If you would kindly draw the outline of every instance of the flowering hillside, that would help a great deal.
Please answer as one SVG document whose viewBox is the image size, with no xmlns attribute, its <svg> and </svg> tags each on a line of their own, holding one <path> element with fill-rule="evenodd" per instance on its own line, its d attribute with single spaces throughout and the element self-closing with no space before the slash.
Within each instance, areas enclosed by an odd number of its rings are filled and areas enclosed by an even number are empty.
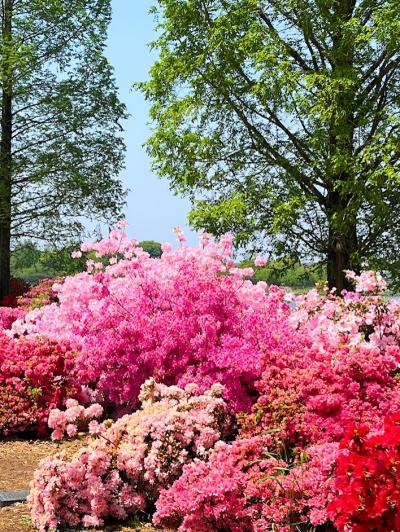
<svg viewBox="0 0 400 532">
<path fill-rule="evenodd" d="M 87 255 L 87 270 L 25 295 L 22 306 L 2 314 L 0 396 L 0 433 L 51 434 L 53 439 L 72 438 L 88 430 L 90 442 L 70 460 L 60 457 L 45 460 L 36 472 L 30 497 L 33 523 L 42 531 L 60 526 L 97 526 L 112 518 L 122 520 L 135 513 L 151 515 L 155 526 L 189 532 L 245 532 L 309 530 L 319 526 L 337 531 L 400 530 L 398 472 L 400 445 L 400 304 L 382 296 L 386 286 L 378 272 L 346 273 L 354 283 L 354 291 L 341 294 L 315 289 L 300 297 L 273 286 L 251 282 L 252 269 L 238 269 L 232 258 L 232 238 L 227 234 L 218 242 L 203 234 L 198 247 L 186 247 L 183 234 L 178 230 L 179 248 L 164 243 L 161 258 L 152 258 L 124 233 L 124 224 L 119 224 L 108 238 L 94 244 L 85 244 L 73 256 Z M 254 267 L 262 267 L 266 262 L 259 256 Z"/>
</svg>

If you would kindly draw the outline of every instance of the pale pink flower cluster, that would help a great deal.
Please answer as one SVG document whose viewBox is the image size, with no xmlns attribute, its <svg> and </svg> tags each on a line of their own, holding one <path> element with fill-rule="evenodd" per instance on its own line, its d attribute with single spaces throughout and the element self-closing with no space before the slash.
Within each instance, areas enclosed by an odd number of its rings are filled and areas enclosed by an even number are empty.
<svg viewBox="0 0 400 532">
<path fill-rule="evenodd" d="M 83 428 L 88 424 L 90 433 L 97 433 L 98 429 L 98 424 L 92 418 L 100 419 L 103 414 L 103 407 L 100 405 L 95 403 L 86 408 L 84 406 L 80 405 L 78 401 L 73 399 L 68 399 L 66 402 L 66 410 L 62 411 L 59 409 L 53 409 L 49 412 L 48 423 L 49 427 L 54 430 L 51 435 L 52 440 L 62 440 L 66 435 L 69 437 L 74 437 L 78 434 L 78 430 Z"/>
<path fill-rule="evenodd" d="M 217 383 L 202 395 L 194 395 L 197 390 L 196 386 L 188 385 L 185 390 L 175 386 L 166 387 L 150 379 L 143 384 L 140 394 L 142 407 L 133 414 L 124 416 L 114 423 L 107 421 L 103 423 L 103 432 L 86 447 L 82 449 L 69 461 L 59 458 L 48 458 L 41 462 L 32 482 L 29 500 L 34 525 L 41 531 L 62 526 L 101 526 L 107 517 L 122 519 L 138 511 L 147 509 L 155 502 L 161 489 L 169 486 L 180 476 L 184 465 L 196 458 L 205 458 L 217 442 L 231 434 L 232 422 L 225 401 L 220 397 L 224 389 Z"/>
<path fill-rule="evenodd" d="M 379 293 L 387 289 L 387 284 L 380 273 L 375 271 L 363 271 L 360 275 L 356 275 L 355 272 L 348 270 L 346 272 L 347 278 L 352 280 L 355 285 L 355 291 L 359 293 Z"/>
<path fill-rule="evenodd" d="M 256 259 L 254 261 L 255 266 L 258 267 L 262 268 L 263 267 L 268 263 L 267 259 L 263 257 L 256 257 Z"/>
</svg>

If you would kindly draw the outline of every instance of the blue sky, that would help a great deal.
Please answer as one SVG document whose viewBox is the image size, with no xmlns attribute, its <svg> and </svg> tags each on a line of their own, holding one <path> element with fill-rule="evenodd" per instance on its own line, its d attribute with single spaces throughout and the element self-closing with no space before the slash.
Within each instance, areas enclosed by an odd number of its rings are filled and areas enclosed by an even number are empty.
<svg viewBox="0 0 400 532">
<path fill-rule="evenodd" d="M 194 243 L 197 239 L 187 225 L 187 214 L 190 208 L 189 202 L 185 199 L 176 197 L 169 191 L 168 182 L 159 178 L 151 172 L 149 159 L 142 146 L 150 133 L 148 122 L 148 106 L 141 93 L 132 90 L 133 82 L 147 79 L 149 69 L 155 58 L 146 45 L 155 38 L 153 18 L 148 12 L 153 0 L 112 0 L 113 17 L 109 32 L 107 55 L 115 70 L 115 75 L 121 99 L 127 106 L 130 116 L 125 125 L 125 138 L 127 146 L 126 168 L 120 176 L 125 186 L 130 189 L 126 218 L 129 223 L 129 235 L 142 240 L 154 239 L 161 242 L 173 240 L 172 226 L 179 225 L 184 228 L 189 243 Z"/>
</svg>

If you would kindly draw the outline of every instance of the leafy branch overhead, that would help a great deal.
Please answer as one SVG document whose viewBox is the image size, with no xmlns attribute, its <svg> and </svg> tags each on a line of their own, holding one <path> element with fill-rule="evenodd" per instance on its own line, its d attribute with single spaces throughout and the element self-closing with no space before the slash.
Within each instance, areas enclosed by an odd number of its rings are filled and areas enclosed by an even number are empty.
<svg viewBox="0 0 400 532">
<path fill-rule="evenodd" d="M 345 0 L 331 1 L 303 0 L 158 0 L 153 10 L 157 20 L 159 37 L 152 45 L 160 54 L 150 72 L 150 80 L 139 85 L 152 105 L 151 112 L 154 128 L 148 146 L 156 171 L 168 178 L 175 192 L 189 195 L 195 206 L 191 218 L 193 225 L 218 233 L 233 229 L 239 244 L 251 243 L 259 247 L 269 246 L 276 255 L 322 260 L 328 263 L 328 280 L 340 288 L 345 284 L 343 269 L 350 267 L 357 269 L 364 263 L 389 269 L 399 266 L 400 213 L 396 207 L 400 198 L 399 181 L 400 138 L 399 105 L 399 54 L 400 6 L 395 0 Z M 233 208 L 240 214 L 232 217 Z"/>
<path fill-rule="evenodd" d="M 22 238 L 44 239 L 53 243 L 80 233 L 83 218 L 110 220 L 119 216 L 124 200 L 122 185 L 116 177 L 124 164 L 124 144 L 122 138 L 122 122 L 126 115 L 125 106 L 119 101 L 113 71 L 104 54 L 107 31 L 111 15 L 110 0 L 1 0 L 0 7 L 3 23 L 0 38 L 0 96 L 3 102 L 0 168 L 0 226 L 1 279 L 7 279 L 6 264 L 9 259 L 7 240 Z"/>
</svg>

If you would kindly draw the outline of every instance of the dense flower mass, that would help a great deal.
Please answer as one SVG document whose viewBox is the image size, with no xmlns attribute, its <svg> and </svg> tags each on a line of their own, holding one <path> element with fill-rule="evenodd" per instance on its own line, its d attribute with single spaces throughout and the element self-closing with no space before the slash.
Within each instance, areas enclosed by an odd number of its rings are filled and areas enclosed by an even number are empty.
<svg viewBox="0 0 400 532">
<path fill-rule="evenodd" d="M 0 434 L 6 435 L 27 432 L 44 434 L 48 432 L 47 422 L 49 410 L 63 405 L 68 396 L 78 395 L 79 388 L 76 384 L 73 372 L 75 355 L 69 348 L 44 339 L 35 341 L 22 338 L 16 341 L 8 337 L 4 333 L 0 333 Z"/>
<path fill-rule="evenodd" d="M 185 465 L 181 477 L 167 490 L 163 490 L 156 504 L 157 510 L 152 520 L 155 524 L 162 527 L 176 529 L 183 532 L 212 532 L 222 530 L 233 532 L 259 532 L 270 531 L 291 532 L 296 525 L 307 524 L 311 520 L 315 525 L 322 524 L 327 521 L 326 507 L 332 496 L 332 482 L 331 477 L 339 445 L 328 444 L 311 447 L 306 459 L 302 454 L 290 458 L 286 455 L 269 452 L 270 447 L 274 448 L 272 436 L 258 436 L 251 438 L 240 438 L 231 444 L 219 443 L 207 462 L 197 461 Z"/>
<path fill-rule="evenodd" d="M 153 378 L 143 384 L 140 395 L 142 407 L 131 415 L 125 415 L 114 423 L 107 421 L 101 425 L 101 430 L 93 431 L 94 438 L 90 444 L 77 453 L 71 461 L 55 458 L 44 459 L 35 474 L 29 499 L 34 524 L 40 530 L 62 526 L 99 526 L 109 516 L 122 519 L 138 511 L 148 509 L 157 498 L 160 490 L 167 487 L 180 476 L 183 466 L 197 457 L 205 459 L 215 443 L 230 435 L 232 426 L 226 403 L 221 397 L 224 388 L 216 384 L 202 395 L 194 395 L 197 385 L 187 385 L 185 390 L 175 386 L 169 387 L 155 383 Z M 67 411 L 80 406 L 71 403 Z"/>
<path fill-rule="evenodd" d="M 109 238 L 93 245 L 83 245 L 82 249 L 96 254 L 98 262 L 88 259 L 88 271 L 65 279 L 64 284 L 52 287 L 57 293 L 59 304 L 47 305 L 28 314 L 24 323 L 13 326 L 14 333 L 40 334 L 59 342 L 68 341 L 78 350 L 77 367 L 80 383 L 93 390 L 93 401 L 108 401 L 132 409 L 136 404 L 140 386 L 146 378 L 154 375 L 161 382 L 183 386 L 189 382 L 196 382 L 203 391 L 215 382 L 221 382 L 225 387 L 225 396 L 235 411 L 250 408 L 255 396 L 254 382 L 261 374 L 261 352 L 289 349 L 296 341 L 287 319 L 291 307 L 284 301 L 283 291 L 275 290 L 267 298 L 265 282 L 254 285 L 243 277 L 252 273 L 236 267 L 231 259 L 232 237 L 224 237 L 218 245 L 204 237 L 199 247 L 193 248 L 183 246 L 174 252 L 169 244 L 163 245 L 163 256 L 158 259 L 151 258 L 121 231 L 114 230 Z"/>
<path fill-rule="evenodd" d="M 98 526 L 108 519 L 123 519 L 137 512 L 152 513 L 155 525 L 187 532 L 288 532 L 320 528 L 346 532 L 400 530 L 399 513 L 398 465 L 400 461 L 400 302 L 381 295 L 387 285 L 378 272 L 347 273 L 355 288 L 339 295 L 320 286 L 299 297 L 278 287 L 251 283 L 252 269 L 237 267 L 232 258 L 232 238 L 229 234 L 216 241 L 204 233 L 198 247 L 187 247 L 182 229 L 174 228 L 180 247 L 163 244 L 161 258 L 152 258 L 125 235 L 125 223 L 120 223 L 104 241 L 84 245 L 72 255 L 87 258 L 87 271 L 56 281 L 47 281 L 24 296 L 18 309 L 2 308 L 0 342 L 0 433 L 45 431 L 47 420 L 54 440 L 74 436 L 88 429 L 90 443 L 70 460 L 59 457 L 45 459 L 35 474 L 30 499 L 34 524 L 41 530 L 62 526 Z M 254 265 L 263 266 L 266 260 L 258 256 Z"/>
<path fill-rule="evenodd" d="M 32 310 L 51 303 L 57 302 L 57 294 L 52 288 L 63 282 L 64 278 L 58 277 L 59 278 L 47 279 L 43 279 L 35 286 L 24 292 L 23 296 L 18 298 L 17 305 L 26 311 Z"/>
<path fill-rule="evenodd" d="M 400 530 L 400 514 L 399 510 L 400 500 L 400 413 L 386 418 L 383 430 L 379 433 L 372 434 L 370 429 L 362 425 L 351 427 L 341 443 L 341 451 L 337 460 L 334 489 L 335 497 L 328 506 L 328 514 L 339 531 L 363 532 L 367 530 L 382 532 L 392 530 L 396 531 Z"/>
</svg>

